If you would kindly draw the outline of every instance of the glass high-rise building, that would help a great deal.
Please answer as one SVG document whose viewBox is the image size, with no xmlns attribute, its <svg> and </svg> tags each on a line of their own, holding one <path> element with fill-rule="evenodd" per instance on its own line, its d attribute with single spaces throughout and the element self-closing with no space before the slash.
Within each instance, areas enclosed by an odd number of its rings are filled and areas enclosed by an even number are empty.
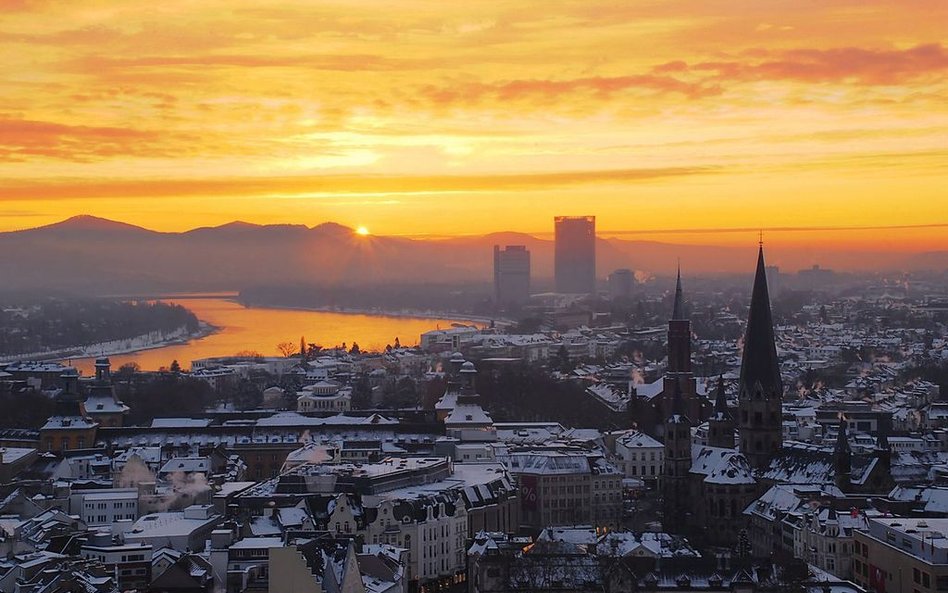
<svg viewBox="0 0 948 593">
<path fill-rule="evenodd" d="M 508 245 L 502 250 L 499 245 L 494 245 L 494 270 L 495 302 L 500 305 L 518 304 L 527 301 L 530 295 L 530 253 L 524 245 Z"/>
<path fill-rule="evenodd" d="M 595 236 L 595 216 L 561 216 L 555 218 L 555 290 L 560 293 L 594 293 L 596 280 Z"/>
</svg>

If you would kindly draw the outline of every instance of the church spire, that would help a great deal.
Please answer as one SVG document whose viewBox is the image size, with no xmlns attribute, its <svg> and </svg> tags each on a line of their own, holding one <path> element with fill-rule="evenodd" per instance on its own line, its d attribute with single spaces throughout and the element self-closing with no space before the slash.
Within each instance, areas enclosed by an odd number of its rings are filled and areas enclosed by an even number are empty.
<svg viewBox="0 0 948 593">
<path fill-rule="evenodd" d="M 678 375 L 691 373 L 691 330 L 690 321 L 685 314 L 680 265 L 678 268 L 673 310 L 671 318 L 668 323 L 668 373 Z"/>
<path fill-rule="evenodd" d="M 718 447 L 732 449 L 735 447 L 735 422 L 734 418 L 728 409 L 723 376 L 720 376 L 716 390 L 716 396 L 714 408 L 714 412 L 709 419 L 708 424 L 709 431 L 708 438 L 708 444 L 713 447 Z"/>
<path fill-rule="evenodd" d="M 677 277 L 672 318 L 672 320 L 686 320 L 683 302 L 683 292 L 682 288 L 680 263 L 678 264 Z"/>
<path fill-rule="evenodd" d="M 773 398 L 780 399 L 783 394 L 783 388 L 776 351 L 772 316 L 766 274 L 762 244 L 759 249 L 756 273 L 753 288 L 748 319 L 744 341 L 740 380 L 740 390 L 743 395 L 768 399 Z"/>
<path fill-rule="evenodd" d="M 719 419 L 730 418 L 730 413 L 728 410 L 723 376 L 720 375 L 716 390 L 716 397 L 714 409 L 714 416 Z"/>
<path fill-rule="evenodd" d="M 769 297 L 762 245 L 759 250 L 757 265 L 743 347 L 738 396 L 739 404 L 740 450 L 755 469 L 764 469 L 769 465 L 773 457 L 782 447 L 782 404 L 783 388 L 776 351 L 773 322 Z"/>
</svg>

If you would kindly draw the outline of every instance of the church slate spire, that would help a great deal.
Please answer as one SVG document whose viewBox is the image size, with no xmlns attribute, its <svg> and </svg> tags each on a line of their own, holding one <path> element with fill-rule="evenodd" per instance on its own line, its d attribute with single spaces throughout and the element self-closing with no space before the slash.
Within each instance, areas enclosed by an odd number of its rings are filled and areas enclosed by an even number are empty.
<svg viewBox="0 0 948 593">
<path fill-rule="evenodd" d="M 668 323 L 668 372 L 678 377 L 682 374 L 691 374 L 691 328 L 690 321 L 684 313 L 683 294 L 681 279 L 681 271 L 679 266 L 677 276 L 673 310 L 671 318 Z"/>
<path fill-rule="evenodd" d="M 708 439 L 708 444 L 713 447 L 718 447 L 732 449 L 735 447 L 735 422 L 734 418 L 728 409 L 723 376 L 720 376 L 716 390 L 716 398 L 713 412 L 708 421 L 709 430 Z"/>
<path fill-rule="evenodd" d="M 740 450 L 755 469 L 763 469 L 769 465 L 773 457 L 782 447 L 782 404 L 783 388 L 776 351 L 773 322 L 769 297 L 762 244 L 759 252 L 744 342 L 738 395 L 739 405 Z"/>
<path fill-rule="evenodd" d="M 757 266 L 744 341 L 740 380 L 740 388 L 742 395 L 746 394 L 752 397 L 781 399 L 783 392 L 783 388 L 775 344 L 773 322 L 764 261 L 763 246 L 759 248 Z"/>
<path fill-rule="evenodd" d="M 679 264 L 677 272 L 677 276 L 675 293 L 672 317 L 670 318 L 673 320 L 686 320 L 683 299 L 683 293 L 681 279 L 681 269 Z"/>
</svg>

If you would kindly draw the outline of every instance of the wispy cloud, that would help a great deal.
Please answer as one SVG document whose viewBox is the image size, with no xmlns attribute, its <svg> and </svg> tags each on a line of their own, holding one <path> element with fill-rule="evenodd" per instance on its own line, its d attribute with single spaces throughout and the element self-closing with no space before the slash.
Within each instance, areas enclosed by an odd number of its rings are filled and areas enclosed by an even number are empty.
<svg viewBox="0 0 948 593">
<path fill-rule="evenodd" d="M 780 51 L 757 48 L 745 52 L 744 59 L 700 62 L 690 65 L 683 61 L 674 61 L 661 64 L 653 70 L 657 73 L 696 73 L 724 81 L 771 80 L 785 80 L 809 83 L 829 82 L 868 85 L 896 85 L 922 77 L 941 76 L 948 70 L 948 52 L 938 42 L 905 49 L 876 49 L 857 47 L 838 47 L 826 49 L 812 49 L 804 48 Z"/>
<path fill-rule="evenodd" d="M 355 194 L 369 196 L 430 195 L 465 192 L 521 190 L 525 191 L 605 183 L 626 183 L 716 173 L 714 168 L 667 168 L 657 169 L 594 170 L 552 173 L 494 175 L 418 176 L 366 176 L 344 175 L 200 179 L 154 179 L 127 181 L 103 181 L 78 184 L 75 179 L 59 180 L 32 179 L 0 181 L 0 198 L 23 200 L 110 198 L 147 198 L 190 195 L 228 197 L 236 195 L 244 196 L 305 197 L 328 198 Z"/>
<path fill-rule="evenodd" d="M 72 125 L 54 122 L 23 119 L 0 115 L 0 161 L 24 161 L 34 157 L 40 157 L 81 161 L 85 161 L 95 158 L 125 156 L 133 154 L 154 153 L 172 154 L 176 150 L 166 145 L 169 136 L 162 132 L 110 126 Z"/>
</svg>

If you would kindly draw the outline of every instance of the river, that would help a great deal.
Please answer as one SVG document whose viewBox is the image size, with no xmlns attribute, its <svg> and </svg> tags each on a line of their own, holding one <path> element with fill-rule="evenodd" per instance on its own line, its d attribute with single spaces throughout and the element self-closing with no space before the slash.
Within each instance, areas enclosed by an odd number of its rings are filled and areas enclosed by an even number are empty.
<svg viewBox="0 0 948 593">
<path fill-rule="evenodd" d="M 187 307 L 202 321 L 218 328 L 215 333 L 181 344 L 174 344 L 130 353 L 109 355 L 113 370 L 128 362 L 136 362 L 144 370 L 154 370 L 168 366 L 176 359 L 184 369 L 188 369 L 192 360 L 210 357 L 231 355 L 243 351 L 255 351 L 266 356 L 280 356 L 276 345 L 282 342 L 292 342 L 297 349 L 302 335 L 308 342 L 330 347 L 344 343 L 351 347 L 354 341 L 364 350 L 380 350 L 398 338 L 402 346 L 416 345 L 419 341 L 421 333 L 438 328 L 447 328 L 460 321 L 443 318 L 435 318 L 246 307 L 230 299 L 185 296 L 161 299 Z M 94 357 L 68 361 L 86 376 L 94 372 Z"/>
</svg>

